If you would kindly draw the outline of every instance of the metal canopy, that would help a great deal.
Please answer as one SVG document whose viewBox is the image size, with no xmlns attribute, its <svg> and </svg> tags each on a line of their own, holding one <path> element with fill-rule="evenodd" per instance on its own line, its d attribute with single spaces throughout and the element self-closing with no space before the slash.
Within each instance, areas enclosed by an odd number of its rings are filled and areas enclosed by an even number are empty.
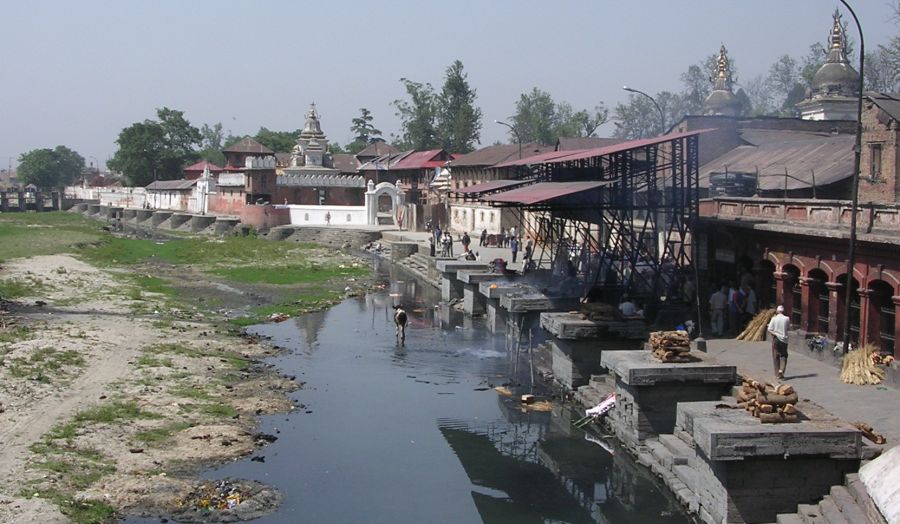
<svg viewBox="0 0 900 524">
<path fill-rule="evenodd" d="M 583 182 L 542 182 L 484 197 L 483 200 L 494 203 L 505 203 L 529 205 L 547 202 L 565 196 L 592 190 L 602 187 L 607 183 L 587 181 Z"/>
<path fill-rule="evenodd" d="M 502 190 L 510 189 L 532 182 L 527 180 L 503 179 L 501 180 L 495 180 L 459 189 L 453 191 L 457 196 L 468 197 L 473 197 Z"/>
</svg>

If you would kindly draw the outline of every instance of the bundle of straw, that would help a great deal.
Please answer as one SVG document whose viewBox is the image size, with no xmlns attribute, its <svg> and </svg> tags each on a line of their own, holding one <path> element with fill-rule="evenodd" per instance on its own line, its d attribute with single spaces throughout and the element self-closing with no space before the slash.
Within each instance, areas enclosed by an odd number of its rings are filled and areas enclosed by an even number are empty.
<svg viewBox="0 0 900 524">
<path fill-rule="evenodd" d="M 861 385 L 880 384 L 885 377 L 885 373 L 884 369 L 873 362 L 872 356 L 878 351 L 874 345 L 866 344 L 856 350 L 850 352 L 844 356 L 842 370 L 840 376 L 840 380 L 845 383 Z"/>
<path fill-rule="evenodd" d="M 776 313 L 776 309 L 768 309 L 760 312 L 750 321 L 746 327 L 736 338 L 737 340 L 748 341 L 761 341 L 765 340 L 768 324 L 772 318 Z"/>
</svg>

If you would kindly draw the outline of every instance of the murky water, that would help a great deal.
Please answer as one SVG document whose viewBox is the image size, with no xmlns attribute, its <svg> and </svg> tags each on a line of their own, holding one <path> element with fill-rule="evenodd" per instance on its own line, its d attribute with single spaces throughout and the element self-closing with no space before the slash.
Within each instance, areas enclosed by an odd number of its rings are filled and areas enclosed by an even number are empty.
<svg viewBox="0 0 900 524">
<path fill-rule="evenodd" d="M 477 323 L 460 328 L 441 320 L 433 289 L 421 290 L 415 281 L 395 282 L 384 292 L 346 301 L 324 312 L 252 329 L 291 351 L 273 361 L 287 374 L 295 374 L 307 385 L 293 395 L 304 407 L 291 415 L 264 417 L 261 429 L 280 438 L 250 458 L 205 473 L 209 479 L 229 476 L 254 479 L 274 485 L 285 493 L 285 501 L 278 511 L 257 522 L 524 523 L 538 522 L 683 523 L 688 521 L 666 493 L 610 441 L 596 439 L 572 427 L 568 411 L 522 413 L 518 401 L 501 396 L 490 387 L 507 381 L 515 362 L 507 356 L 504 339 L 494 337 Z M 391 306 L 400 300 L 411 315 L 405 347 L 396 344 Z"/>
</svg>

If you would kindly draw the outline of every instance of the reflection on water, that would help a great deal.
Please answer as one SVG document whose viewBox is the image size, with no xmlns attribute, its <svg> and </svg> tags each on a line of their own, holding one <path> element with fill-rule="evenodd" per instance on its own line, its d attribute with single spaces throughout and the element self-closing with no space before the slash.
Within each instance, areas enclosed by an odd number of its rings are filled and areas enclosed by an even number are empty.
<svg viewBox="0 0 900 524">
<path fill-rule="evenodd" d="M 237 476 L 274 484 L 285 493 L 285 503 L 278 511 L 258 522 L 487 522 L 491 523 L 570 522 L 687 522 L 670 499 L 622 453 L 610 454 L 607 442 L 591 443 L 582 431 L 572 428 L 568 411 L 523 412 L 516 400 L 498 395 L 491 387 L 507 382 L 514 363 L 507 353 L 504 339 L 494 337 L 477 322 L 463 324 L 457 316 L 435 309 L 438 298 L 430 288 L 422 289 L 415 280 L 394 281 L 384 291 L 345 301 L 330 310 L 254 329 L 290 351 L 273 361 L 286 373 L 306 382 L 305 388 L 293 394 L 302 407 L 295 414 L 264 417 L 261 429 L 280 438 L 259 452 L 265 462 L 242 460 L 208 472 L 207 477 Z M 411 317 L 405 346 L 398 346 L 393 332 L 392 306 L 402 303 Z"/>
</svg>

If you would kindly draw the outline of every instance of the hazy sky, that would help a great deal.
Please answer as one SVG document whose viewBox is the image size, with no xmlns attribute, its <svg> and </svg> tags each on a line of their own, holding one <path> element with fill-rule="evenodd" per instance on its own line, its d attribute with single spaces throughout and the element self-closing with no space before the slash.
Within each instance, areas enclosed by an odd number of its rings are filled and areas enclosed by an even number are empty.
<svg viewBox="0 0 900 524">
<path fill-rule="evenodd" d="M 401 76 L 440 87 L 446 67 L 456 58 L 463 62 L 484 114 L 482 145 L 506 138 L 506 130 L 492 122 L 512 115 L 518 95 L 536 86 L 580 110 L 603 102 L 610 108 L 627 98 L 623 84 L 650 92 L 681 89 L 679 73 L 725 44 L 745 80 L 764 73 L 779 55 L 787 53 L 798 58 L 806 54 L 811 43 L 826 40 L 836 2 L 825 0 L 558 0 L 554 1 L 504 0 L 263 1 L 132 0 L 3 1 L 0 97 L 0 165 L 33 148 L 66 145 L 80 152 L 88 162 L 105 161 L 116 149 L 115 141 L 122 128 L 155 115 L 155 108 L 165 106 L 183 111 L 194 125 L 220 122 L 234 134 L 254 134 L 261 125 L 278 131 L 302 127 L 309 102 L 316 101 L 328 139 L 344 144 L 351 140 L 350 122 L 362 106 L 370 109 L 386 138 L 399 127 L 391 101 L 404 95 Z M 885 42 L 899 30 L 891 19 L 890 0 L 851 0 L 863 26 L 868 49 Z M 609 124 L 600 132 L 612 133 Z"/>
</svg>

